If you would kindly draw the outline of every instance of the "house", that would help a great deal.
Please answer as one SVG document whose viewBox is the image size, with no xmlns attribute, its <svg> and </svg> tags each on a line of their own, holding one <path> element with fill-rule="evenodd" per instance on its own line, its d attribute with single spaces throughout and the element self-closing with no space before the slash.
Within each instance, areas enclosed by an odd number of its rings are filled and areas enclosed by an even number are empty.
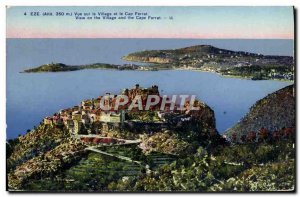
<svg viewBox="0 0 300 197">
<path fill-rule="evenodd" d="M 125 114 L 124 110 L 119 111 L 121 112 L 113 111 L 105 112 L 101 112 L 100 121 L 103 122 L 110 122 L 119 123 L 125 121 Z"/>
<path fill-rule="evenodd" d="M 58 114 L 62 116 L 66 114 L 66 110 L 61 110 L 58 112 L 60 113 Z"/>
<path fill-rule="evenodd" d="M 110 122 L 121 122 L 121 113 L 112 112 L 110 115 Z"/>
<path fill-rule="evenodd" d="M 61 117 L 62 119 L 64 124 L 66 125 L 68 120 L 72 119 L 72 113 L 67 114 L 66 112 L 63 116 L 62 114 Z"/>
<path fill-rule="evenodd" d="M 98 111 L 101 111 L 96 109 L 95 110 L 91 110 L 91 111 L 88 115 L 90 119 L 91 124 L 92 123 L 96 121 L 97 121 L 97 115 Z"/>
<path fill-rule="evenodd" d="M 97 110 L 95 113 L 95 117 L 96 117 L 95 121 L 100 121 L 102 112 L 100 111 L 102 110 Z"/>
<path fill-rule="evenodd" d="M 67 123 L 65 124 L 67 129 L 69 129 L 69 130 L 74 128 L 74 123 L 72 119 L 69 119 L 65 122 Z"/>
<path fill-rule="evenodd" d="M 53 122 L 51 117 L 46 117 L 46 119 L 45 117 L 43 121 L 45 125 L 52 125 Z"/>
<path fill-rule="evenodd" d="M 76 120 L 74 120 L 74 127 L 73 132 L 75 135 L 79 134 L 82 126 L 82 123 L 80 121 Z"/>
<path fill-rule="evenodd" d="M 83 110 L 88 110 L 93 108 L 93 104 L 92 101 L 88 100 L 84 101 L 81 103 L 81 105 Z"/>
<path fill-rule="evenodd" d="M 103 123 L 102 126 L 102 130 L 101 128 L 102 132 L 108 132 L 109 129 L 107 123 Z"/>
<path fill-rule="evenodd" d="M 63 124 L 63 120 L 59 117 L 61 116 L 53 116 L 52 120 L 53 118 L 53 124 L 58 125 L 62 125 Z"/>
<path fill-rule="evenodd" d="M 92 111 L 90 110 L 82 110 L 81 113 L 83 115 L 90 115 L 88 114 Z"/>
<path fill-rule="evenodd" d="M 110 112 L 106 112 L 102 111 L 100 117 L 100 121 L 103 122 L 110 122 Z"/>
<path fill-rule="evenodd" d="M 81 108 L 78 106 L 74 106 L 71 110 L 71 111 L 75 112 L 73 111 L 77 111 Z"/>
<path fill-rule="evenodd" d="M 80 121 L 81 119 L 81 113 L 79 111 L 76 111 L 72 112 L 72 119 L 75 120 Z"/>
<path fill-rule="evenodd" d="M 96 101 L 95 99 L 93 104 L 96 109 L 99 108 L 100 108 L 100 102 L 102 97 L 97 98 Z"/>
<path fill-rule="evenodd" d="M 81 122 L 84 124 L 89 124 L 90 123 L 90 119 L 88 115 L 86 114 L 85 114 L 81 116 Z"/>
<path fill-rule="evenodd" d="M 166 121 L 165 117 L 165 113 L 160 111 L 157 111 L 157 114 L 160 120 L 162 121 Z"/>
<path fill-rule="evenodd" d="M 90 100 L 85 100 L 81 102 L 81 106 L 86 105 L 91 105 L 92 103 L 92 101 Z"/>
</svg>

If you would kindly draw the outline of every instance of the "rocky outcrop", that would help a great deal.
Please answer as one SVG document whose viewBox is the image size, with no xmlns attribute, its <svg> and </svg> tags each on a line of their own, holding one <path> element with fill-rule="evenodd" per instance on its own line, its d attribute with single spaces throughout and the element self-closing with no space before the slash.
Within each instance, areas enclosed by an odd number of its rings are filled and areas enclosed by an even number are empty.
<svg viewBox="0 0 300 197">
<path fill-rule="evenodd" d="M 141 140 L 142 142 L 139 146 L 143 151 L 146 155 L 152 152 L 158 152 L 166 154 L 179 155 L 188 154 L 189 152 L 193 152 L 193 147 L 189 143 L 185 141 L 180 139 L 177 135 L 170 131 L 166 131 L 162 132 L 158 132 L 151 136 L 149 135 L 143 135 Z"/>
<path fill-rule="evenodd" d="M 246 135 L 250 132 L 257 132 L 262 128 L 266 129 L 271 132 L 277 131 L 283 128 L 291 127 L 295 127 L 296 104 L 295 97 L 294 89 L 294 85 L 290 85 L 273 93 L 258 101 L 252 106 L 246 116 L 239 121 L 235 126 L 226 131 L 226 136 L 231 137 L 233 133 L 237 133 L 237 137 L 241 137 L 242 135 Z"/>
<path fill-rule="evenodd" d="M 196 100 L 194 103 L 193 107 L 197 107 L 200 109 L 198 110 L 190 110 L 186 113 L 188 114 L 193 118 L 195 118 L 202 128 L 209 131 L 214 134 L 216 134 L 217 133 L 216 128 L 216 124 L 214 112 L 209 106 L 204 103 L 200 101 Z M 190 102 L 187 102 L 185 107 L 189 109 L 190 108 L 189 103 Z"/>
</svg>

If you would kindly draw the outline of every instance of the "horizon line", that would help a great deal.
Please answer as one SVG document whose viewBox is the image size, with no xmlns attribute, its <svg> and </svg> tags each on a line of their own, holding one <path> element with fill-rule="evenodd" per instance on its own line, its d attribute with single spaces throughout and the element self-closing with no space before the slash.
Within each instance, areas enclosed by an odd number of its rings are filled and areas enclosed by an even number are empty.
<svg viewBox="0 0 300 197">
<path fill-rule="evenodd" d="M 6 39 L 197 39 L 210 40 L 214 39 L 223 40 L 295 40 L 295 38 L 260 38 L 247 38 L 249 37 L 241 38 L 217 38 L 219 37 L 213 38 L 200 38 L 202 37 L 196 38 L 192 38 L 186 37 L 182 38 L 174 37 L 6 37 Z"/>
</svg>

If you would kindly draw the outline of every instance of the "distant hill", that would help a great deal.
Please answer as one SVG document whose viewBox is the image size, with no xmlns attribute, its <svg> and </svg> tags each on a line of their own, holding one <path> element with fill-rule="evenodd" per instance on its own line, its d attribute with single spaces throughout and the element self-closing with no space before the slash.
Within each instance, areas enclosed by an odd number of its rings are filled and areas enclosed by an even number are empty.
<svg viewBox="0 0 300 197">
<path fill-rule="evenodd" d="M 210 45 L 197 45 L 183 48 L 166 50 L 149 50 L 132 53 L 121 58 L 128 61 L 134 61 L 138 62 L 151 63 L 158 67 L 158 65 L 173 69 L 179 68 L 182 69 L 194 69 L 219 73 L 223 75 L 246 78 L 255 80 L 272 79 L 278 79 L 293 80 L 294 73 L 293 72 L 293 68 L 294 62 L 293 57 L 287 56 L 275 56 L 265 55 L 240 51 L 235 51 L 218 48 Z"/>
<path fill-rule="evenodd" d="M 52 63 L 50 64 L 45 64 L 35 68 L 25 70 L 24 72 L 53 72 L 70 71 L 78 70 L 80 69 L 74 66 L 68 66 L 62 63 Z"/>
<path fill-rule="evenodd" d="M 85 69 L 119 69 L 119 66 L 117 65 L 101 63 L 90 64 L 86 65 L 73 66 L 64 64 L 62 63 L 51 63 L 49 64 L 45 64 L 38 67 L 24 70 L 25 73 L 29 73 L 44 72 L 60 72 L 73 71 Z M 122 67 L 125 68 L 125 66 Z"/>
<path fill-rule="evenodd" d="M 148 50 L 132 53 L 126 56 L 124 56 L 124 58 L 137 57 L 162 57 L 160 58 L 166 57 L 170 57 L 177 58 L 173 55 L 197 55 L 201 56 L 201 55 L 205 56 L 209 54 L 211 55 L 224 54 L 240 54 L 259 55 L 245 52 L 237 52 L 229 50 L 223 49 L 218 48 L 210 45 L 196 45 L 194 46 L 186 47 L 177 49 L 159 50 Z"/>
<path fill-rule="evenodd" d="M 246 134 L 251 131 L 258 132 L 261 128 L 265 128 L 271 132 L 279 130 L 283 128 L 291 127 L 295 127 L 295 121 L 296 107 L 294 89 L 294 85 L 290 85 L 273 93 L 258 101 L 251 107 L 249 111 L 243 119 L 234 126 L 225 132 L 225 136 L 230 137 L 234 132 L 239 136 Z"/>
<path fill-rule="evenodd" d="M 152 63 L 148 66 L 140 66 L 132 64 L 116 65 L 112 64 L 100 63 L 74 66 L 57 63 L 45 64 L 38 67 L 25 70 L 22 72 L 29 73 L 75 71 L 85 69 L 103 69 L 126 70 L 139 70 L 146 71 L 169 70 L 177 69 L 184 70 L 195 70 L 215 72 L 225 76 L 238 77 L 256 80 L 267 80 L 271 79 L 288 80 L 292 81 L 294 78 L 294 61 L 293 57 L 287 56 L 272 56 L 246 52 L 242 51 L 234 51 L 225 49 L 221 49 L 210 45 L 197 45 L 183 48 L 164 50 L 152 50 L 140 51 L 123 56 L 121 59 L 134 62 Z"/>
<path fill-rule="evenodd" d="M 226 60 L 226 58 L 230 58 L 231 60 L 248 61 L 252 61 L 251 57 L 255 61 L 259 61 L 259 59 L 267 59 L 272 60 L 272 64 L 279 64 L 286 63 L 286 65 L 291 65 L 293 58 L 288 56 L 265 56 L 261 54 L 252 53 L 241 51 L 235 51 L 224 49 L 219 48 L 209 45 L 196 45 L 188 47 L 176 49 L 162 50 L 148 50 L 136 52 L 127 55 L 123 57 L 124 60 L 141 62 L 162 63 L 193 63 L 197 63 L 205 62 L 205 60 L 213 60 L 218 62 Z M 201 58 L 201 61 L 199 62 L 197 58 Z"/>
</svg>

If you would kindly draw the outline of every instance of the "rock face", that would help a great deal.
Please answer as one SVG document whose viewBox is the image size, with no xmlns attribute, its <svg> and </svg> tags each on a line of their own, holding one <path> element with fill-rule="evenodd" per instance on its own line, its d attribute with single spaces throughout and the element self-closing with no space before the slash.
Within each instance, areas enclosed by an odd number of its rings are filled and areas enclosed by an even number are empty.
<svg viewBox="0 0 300 197">
<path fill-rule="evenodd" d="M 179 139 L 177 135 L 169 131 L 165 131 L 163 132 L 158 132 L 151 136 L 145 135 L 142 137 L 141 141 L 142 141 L 140 145 L 139 144 L 139 148 L 141 148 L 145 154 L 148 154 L 152 152 L 158 152 L 168 154 L 176 155 L 180 155 L 189 154 L 189 152 L 193 152 L 191 145 L 191 144 L 183 140 Z"/>
<path fill-rule="evenodd" d="M 242 120 L 233 127 L 226 131 L 225 136 L 230 137 L 234 132 L 238 136 L 245 135 L 252 131 L 256 132 L 263 128 L 267 129 L 268 131 L 273 132 L 279 130 L 283 128 L 291 127 L 295 127 L 295 118 L 296 112 L 294 88 L 294 85 L 290 85 L 271 94 L 260 100 L 256 102 L 256 104 L 251 107 L 250 110 Z"/>
</svg>

